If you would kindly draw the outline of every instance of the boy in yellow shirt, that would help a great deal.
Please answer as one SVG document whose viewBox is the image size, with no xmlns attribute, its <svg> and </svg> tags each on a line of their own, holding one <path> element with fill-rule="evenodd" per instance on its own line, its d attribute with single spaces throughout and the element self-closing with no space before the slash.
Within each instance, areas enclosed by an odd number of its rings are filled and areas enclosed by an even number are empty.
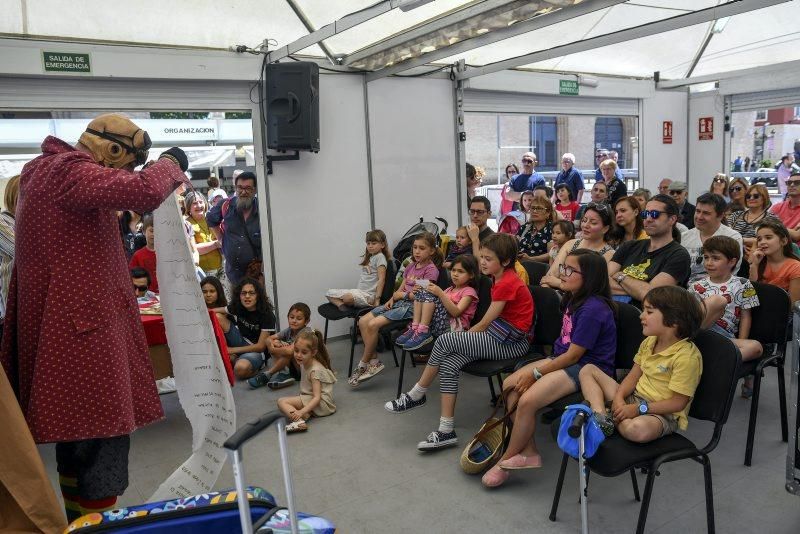
<svg viewBox="0 0 800 534">
<path fill-rule="evenodd" d="M 612 434 L 615 424 L 621 436 L 631 441 L 645 443 L 688 427 L 688 411 L 702 372 L 702 358 L 698 348 L 689 340 L 698 332 L 705 314 L 698 300 L 684 289 L 672 286 L 653 288 L 643 299 L 643 311 L 640 317 L 645 338 L 635 356 L 632 370 L 620 384 L 591 363 L 583 367 L 579 374 L 582 392 L 594 412 L 595 420 L 606 435 Z M 612 401 L 610 413 L 606 413 L 605 400 Z"/>
</svg>

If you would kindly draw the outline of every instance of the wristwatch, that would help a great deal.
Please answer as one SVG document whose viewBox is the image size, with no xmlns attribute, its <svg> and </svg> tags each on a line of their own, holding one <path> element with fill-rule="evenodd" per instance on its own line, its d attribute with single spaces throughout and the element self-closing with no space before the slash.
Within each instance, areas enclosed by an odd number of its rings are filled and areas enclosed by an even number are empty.
<svg viewBox="0 0 800 534">
<path fill-rule="evenodd" d="M 621 285 L 625 277 L 628 275 L 623 272 L 621 272 L 615 275 L 615 281 L 619 284 Z"/>
<path fill-rule="evenodd" d="M 648 414 L 649 408 L 647 401 L 643 399 L 641 399 L 639 405 L 639 413 L 642 415 Z"/>
<path fill-rule="evenodd" d="M 540 380 L 542 377 L 543 375 L 536 366 L 533 369 L 533 375 L 536 380 Z"/>
</svg>

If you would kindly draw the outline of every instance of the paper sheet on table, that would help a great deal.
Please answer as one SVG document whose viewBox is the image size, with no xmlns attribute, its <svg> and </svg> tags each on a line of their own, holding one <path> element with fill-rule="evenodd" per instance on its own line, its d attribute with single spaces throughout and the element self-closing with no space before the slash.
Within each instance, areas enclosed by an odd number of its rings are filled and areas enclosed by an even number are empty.
<svg viewBox="0 0 800 534">
<path fill-rule="evenodd" d="M 234 401 L 198 281 L 180 211 L 175 197 L 170 195 L 154 213 L 155 246 L 157 253 L 157 276 L 159 281 L 161 305 L 180 403 L 191 424 L 193 433 L 191 456 L 150 496 L 149 502 L 206 493 L 212 490 L 227 456 L 222 444 L 236 429 Z"/>
</svg>

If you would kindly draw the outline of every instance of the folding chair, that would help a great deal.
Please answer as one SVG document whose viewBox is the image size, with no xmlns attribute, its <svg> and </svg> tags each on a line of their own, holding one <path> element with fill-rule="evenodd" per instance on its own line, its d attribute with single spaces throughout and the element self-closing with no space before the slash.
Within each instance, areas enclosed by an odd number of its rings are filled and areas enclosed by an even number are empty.
<svg viewBox="0 0 800 534">
<path fill-rule="evenodd" d="M 634 470 L 640 468 L 646 469 L 647 477 L 636 532 L 642 534 L 644 530 L 655 479 L 662 464 L 679 460 L 690 459 L 702 464 L 704 473 L 708 533 L 714 533 L 713 488 L 709 455 L 716 447 L 729 414 L 741 368 L 741 356 L 735 345 L 728 339 L 714 332 L 701 331 L 694 340 L 702 355 L 704 370 L 690 407 L 689 416 L 693 418 L 713 422 L 714 426 L 710 441 L 701 449 L 683 435 L 675 433 L 644 444 L 629 442 L 616 433 L 602 443 L 593 457 L 586 462 L 589 471 L 605 477 L 615 477 L 629 472 L 634 482 L 634 493 L 638 496 Z M 555 521 L 569 456 L 564 453 L 549 519 Z"/>
<path fill-rule="evenodd" d="M 528 274 L 530 285 L 536 286 L 540 285 L 541 280 L 547 273 L 550 267 L 550 265 L 546 263 L 537 261 L 526 260 L 521 262 Z"/>
<path fill-rule="evenodd" d="M 764 357 L 742 363 L 740 378 L 754 374 L 754 383 L 750 411 L 744 465 L 751 466 L 762 376 L 766 367 L 776 367 L 777 371 L 781 424 L 781 437 L 784 442 L 788 441 L 788 424 L 784 368 L 786 345 L 791 336 L 791 303 L 789 295 L 782 289 L 773 285 L 756 282 L 751 282 L 756 290 L 760 305 L 752 309 L 752 324 L 749 338 L 759 341 L 764 348 Z"/>
<path fill-rule="evenodd" d="M 474 324 L 480 321 L 491 303 L 491 292 L 492 282 L 490 278 L 484 275 L 479 275 L 477 292 L 478 294 L 478 304 L 472 322 Z M 398 399 L 402 393 L 406 357 L 407 353 L 411 355 L 410 361 L 413 367 L 417 367 L 412 356 L 417 355 L 430 355 L 434 344 L 429 344 L 427 347 L 417 350 L 410 351 L 402 350 L 399 368 L 397 395 Z"/>
<path fill-rule="evenodd" d="M 534 342 L 527 355 L 517 358 L 498 360 L 479 360 L 471 362 L 463 368 L 462 372 L 476 376 L 488 378 L 492 405 L 496 404 L 498 400 L 492 379 L 496 378 L 500 393 L 502 391 L 502 373 L 511 373 L 522 360 L 534 361 L 545 357 L 541 352 L 541 347 L 545 345 L 552 345 L 560 333 L 561 328 L 562 314 L 560 308 L 560 298 L 555 290 L 539 286 L 531 286 L 529 288 L 534 301 Z"/>
</svg>

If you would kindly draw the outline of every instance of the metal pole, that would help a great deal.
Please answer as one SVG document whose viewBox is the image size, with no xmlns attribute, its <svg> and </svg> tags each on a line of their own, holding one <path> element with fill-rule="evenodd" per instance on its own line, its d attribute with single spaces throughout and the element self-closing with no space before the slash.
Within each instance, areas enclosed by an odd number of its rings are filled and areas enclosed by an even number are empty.
<svg viewBox="0 0 800 534">
<path fill-rule="evenodd" d="M 282 468 L 290 520 L 292 534 L 298 534 L 298 528 L 297 517 L 294 498 L 293 483 L 290 471 L 290 461 L 285 428 L 286 424 L 284 419 L 279 419 L 277 423 L 279 446 L 282 462 Z"/>
<path fill-rule="evenodd" d="M 581 426 L 581 432 L 579 440 L 579 480 L 581 511 L 582 534 L 588 534 L 588 505 L 587 500 L 588 492 L 586 474 L 586 461 L 584 456 L 585 450 L 585 429 L 588 421 Z"/>
<path fill-rule="evenodd" d="M 239 505 L 238 507 L 242 532 L 244 534 L 252 534 L 253 530 L 250 510 L 248 498 L 244 482 L 244 476 L 242 462 L 241 450 L 233 450 L 229 451 Z"/>
</svg>

